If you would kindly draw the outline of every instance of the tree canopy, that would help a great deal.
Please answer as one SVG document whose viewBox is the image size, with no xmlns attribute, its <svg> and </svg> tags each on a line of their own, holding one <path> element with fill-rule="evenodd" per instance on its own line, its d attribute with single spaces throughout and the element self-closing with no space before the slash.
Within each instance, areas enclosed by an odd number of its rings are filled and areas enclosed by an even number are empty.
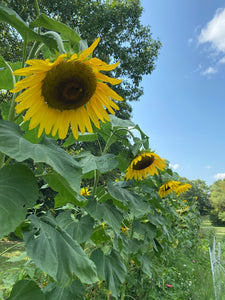
<svg viewBox="0 0 225 300">
<path fill-rule="evenodd" d="M 225 223 L 225 180 L 218 180 L 213 183 L 210 189 L 211 191 L 210 199 L 213 210 L 211 216 L 212 221 L 215 223 L 220 224 Z"/>
<path fill-rule="evenodd" d="M 112 72 L 115 77 L 125 79 L 122 85 L 113 88 L 126 100 L 120 103 L 119 102 L 120 110 L 117 115 L 126 119 L 130 118 L 132 110 L 129 101 L 138 101 L 143 94 L 143 89 L 140 85 L 144 75 L 151 74 L 155 67 L 155 62 L 158 56 L 161 45 L 160 40 L 154 40 L 149 26 L 143 26 L 140 20 L 143 10 L 139 0 L 130 0 L 98 1 L 68 0 L 64 1 L 56 0 L 39 0 L 40 12 L 66 24 L 73 29 L 78 30 L 82 38 L 87 40 L 88 46 L 100 35 L 101 41 L 94 54 L 106 62 L 111 63 L 120 60 L 120 64 L 118 68 Z M 1 53 L 5 60 L 15 61 L 22 52 L 22 47 L 17 45 L 20 43 L 17 35 L 12 31 L 8 31 L 7 24 L 1 23 L 0 37 Z M 6 0 L 2 2 L 17 12 L 25 20 L 30 21 L 35 19 L 37 15 L 34 6 L 34 0 Z"/>
</svg>

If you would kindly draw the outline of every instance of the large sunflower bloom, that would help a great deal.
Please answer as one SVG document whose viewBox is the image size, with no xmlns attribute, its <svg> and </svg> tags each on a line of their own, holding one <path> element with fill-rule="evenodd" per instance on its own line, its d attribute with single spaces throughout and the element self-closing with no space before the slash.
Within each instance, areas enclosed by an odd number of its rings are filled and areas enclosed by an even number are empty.
<svg viewBox="0 0 225 300">
<path fill-rule="evenodd" d="M 175 192 L 180 183 L 179 181 L 170 181 L 162 185 L 159 189 L 159 194 L 161 198 L 166 196 L 170 193 L 171 193 Z"/>
<path fill-rule="evenodd" d="M 99 37 L 89 48 L 83 51 L 79 55 L 73 54 L 70 58 L 65 54 L 60 55 L 53 63 L 47 60 L 32 59 L 25 62 L 31 66 L 14 71 L 14 75 L 28 76 L 15 84 L 15 88 L 11 92 L 15 93 L 25 89 L 16 99 L 15 101 L 20 103 L 16 107 L 17 114 L 27 109 L 24 120 L 30 119 L 29 130 L 39 126 L 38 136 L 39 138 L 44 130 L 47 135 L 51 133 L 54 137 L 57 132 L 60 139 L 65 139 L 70 125 L 72 130 L 74 137 L 78 139 L 78 128 L 83 134 L 86 130 L 91 133 L 93 132 L 91 121 L 99 129 L 99 119 L 103 122 L 110 121 L 106 108 L 110 113 L 114 114 L 114 109 L 119 109 L 115 102 L 110 99 L 123 100 L 120 96 L 103 82 L 107 82 L 113 85 L 118 84 L 123 80 L 108 77 L 99 71 L 109 71 L 114 69 L 118 66 L 119 62 L 109 65 L 97 58 L 91 58 L 89 57 L 97 46 L 100 39 Z"/>
<path fill-rule="evenodd" d="M 176 195 L 178 196 L 182 193 L 184 193 L 192 187 L 190 184 L 181 184 L 183 185 L 179 185 L 175 190 Z"/>
<path fill-rule="evenodd" d="M 143 152 L 135 158 L 132 161 L 130 165 L 127 170 L 127 173 L 125 174 L 126 180 L 130 179 L 135 178 L 135 180 L 141 180 L 144 178 L 142 177 L 146 178 L 148 174 L 151 175 L 158 174 L 158 169 L 163 171 L 166 165 L 166 162 L 156 154 L 155 153 Z"/>
</svg>

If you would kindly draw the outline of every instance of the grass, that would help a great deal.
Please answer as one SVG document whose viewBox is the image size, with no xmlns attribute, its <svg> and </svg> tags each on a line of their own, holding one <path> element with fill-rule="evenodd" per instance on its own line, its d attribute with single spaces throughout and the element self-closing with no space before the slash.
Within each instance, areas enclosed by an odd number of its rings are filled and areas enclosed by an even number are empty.
<svg viewBox="0 0 225 300">
<path fill-rule="evenodd" d="M 205 232 L 210 230 L 215 232 L 216 239 L 217 241 L 221 241 L 225 239 L 225 227 L 215 226 L 212 225 L 210 219 L 208 215 L 206 216 L 202 216 L 201 219 L 202 219 L 201 230 L 202 233 L 206 233 Z"/>
<path fill-rule="evenodd" d="M 18 274 L 18 270 L 22 268 L 24 261 L 20 261 L 10 262 L 8 260 L 14 257 L 18 256 L 24 251 L 24 247 L 22 243 L 16 242 L 14 241 L 0 240 L 0 299 L 5 299 L 3 298 L 2 297 L 2 292 L 4 289 L 8 289 L 13 283 L 15 279 Z"/>
</svg>

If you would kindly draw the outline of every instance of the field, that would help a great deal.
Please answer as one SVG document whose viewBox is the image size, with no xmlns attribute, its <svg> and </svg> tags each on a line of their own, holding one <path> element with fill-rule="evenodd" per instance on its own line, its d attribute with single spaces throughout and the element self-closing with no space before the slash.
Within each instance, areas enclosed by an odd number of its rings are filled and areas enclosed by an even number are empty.
<svg viewBox="0 0 225 300">
<path fill-rule="evenodd" d="M 211 231 L 215 233 L 216 239 L 217 241 L 221 241 L 225 239 L 225 227 L 215 226 L 212 225 L 210 220 L 209 217 L 210 216 L 202 216 L 202 220 L 201 229 L 202 233 L 205 233 L 210 230 Z"/>
</svg>

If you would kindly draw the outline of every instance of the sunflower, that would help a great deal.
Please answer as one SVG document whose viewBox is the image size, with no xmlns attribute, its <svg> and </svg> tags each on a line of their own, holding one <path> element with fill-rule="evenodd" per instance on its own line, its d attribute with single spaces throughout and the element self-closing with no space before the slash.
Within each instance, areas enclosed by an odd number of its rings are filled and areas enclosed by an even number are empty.
<svg viewBox="0 0 225 300">
<path fill-rule="evenodd" d="M 126 180 L 130 179 L 135 178 L 135 180 L 142 180 L 144 176 L 145 179 L 149 173 L 150 176 L 151 175 L 158 174 L 158 169 L 163 171 L 166 165 L 165 160 L 161 159 L 157 154 L 149 152 L 143 152 L 135 158 L 132 161 L 130 165 L 127 170 L 127 173 L 125 174 Z"/>
<path fill-rule="evenodd" d="M 192 187 L 190 184 L 181 184 L 183 185 L 179 185 L 175 190 L 176 195 L 178 196 L 182 193 L 186 192 L 188 190 Z"/>
<path fill-rule="evenodd" d="M 89 196 L 90 194 L 90 190 L 89 192 L 88 188 L 82 188 L 80 192 L 81 195 L 84 196 Z"/>
<path fill-rule="evenodd" d="M 98 128 L 100 128 L 99 119 L 103 122 L 110 121 L 106 108 L 110 114 L 114 114 L 114 109 L 120 109 L 112 99 L 122 101 L 123 99 L 107 85 L 104 82 L 114 85 L 121 83 L 122 80 L 108 77 L 100 72 L 113 70 L 118 66 L 119 62 L 109 65 L 97 58 L 91 58 L 90 56 L 99 43 L 100 39 L 99 37 L 90 47 L 78 54 L 74 54 L 70 57 L 66 54 L 59 55 L 53 63 L 47 60 L 32 59 L 25 62 L 30 66 L 15 71 L 14 75 L 28 76 L 15 84 L 15 88 L 11 92 L 16 93 L 25 90 L 14 100 L 19 103 L 16 107 L 17 114 L 27 109 L 24 120 L 30 119 L 29 129 L 31 130 L 39 125 L 38 136 L 39 138 L 44 130 L 47 135 L 51 133 L 54 137 L 57 132 L 60 139 L 64 139 L 68 133 L 69 125 L 75 138 L 78 139 L 78 127 L 82 134 L 86 131 L 93 133 L 92 123 Z"/>
<path fill-rule="evenodd" d="M 159 194 L 161 198 L 164 197 L 170 193 L 171 193 L 175 192 L 180 183 L 179 181 L 170 181 L 162 185 L 159 189 Z"/>
</svg>

